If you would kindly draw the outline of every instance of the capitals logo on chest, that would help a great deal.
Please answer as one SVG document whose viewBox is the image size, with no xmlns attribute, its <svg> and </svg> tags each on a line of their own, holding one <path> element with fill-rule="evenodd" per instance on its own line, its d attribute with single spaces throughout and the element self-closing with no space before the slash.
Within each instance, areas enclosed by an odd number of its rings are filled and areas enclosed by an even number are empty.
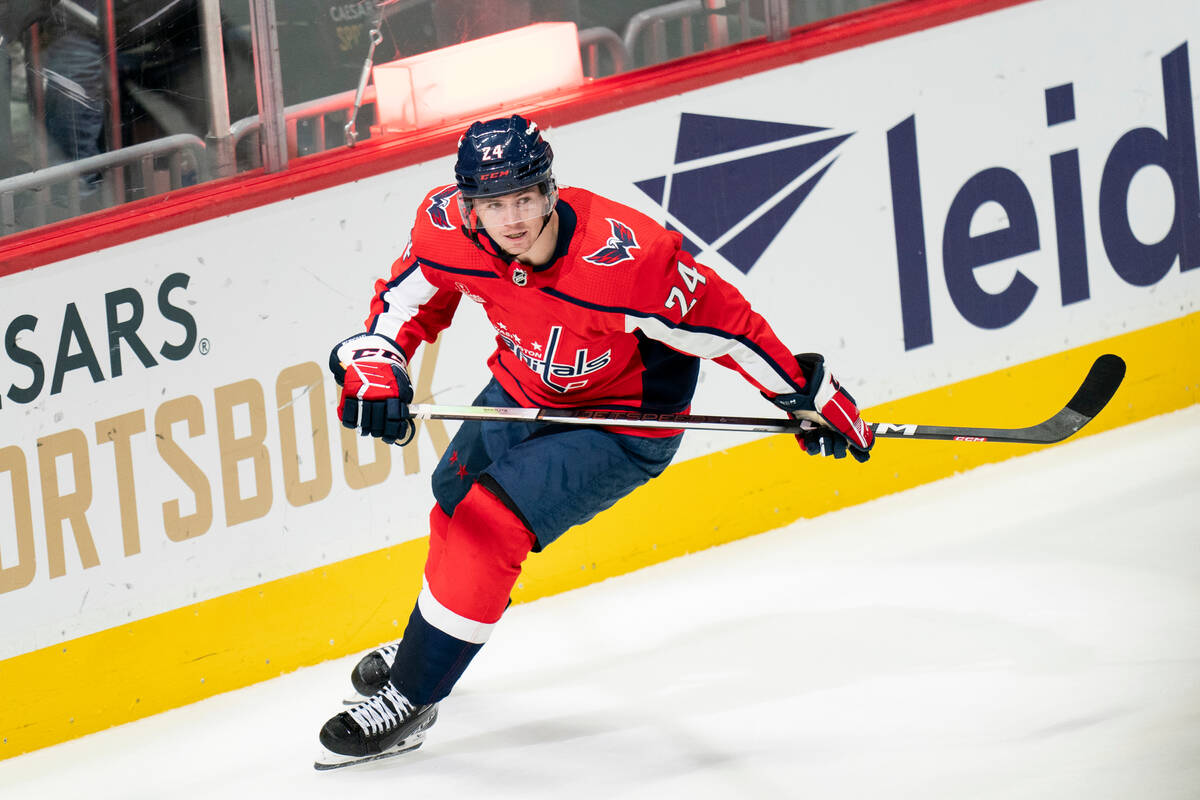
<svg viewBox="0 0 1200 800">
<path fill-rule="evenodd" d="M 583 261 L 602 266 L 612 266 L 627 261 L 635 260 L 631 251 L 641 249 L 632 228 L 619 220 L 610 217 L 605 219 L 610 223 L 611 234 L 604 245 L 596 251 L 583 257 Z"/>
<path fill-rule="evenodd" d="M 529 369 L 538 375 L 542 383 L 559 393 L 565 393 L 583 388 L 588 383 L 587 379 L 573 380 L 599 371 L 611 362 L 611 349 L 597 356 L 590 356 L 587 348 L 576 349 L 574 360 L 569 362 L 559 362 L 554 359 L 560 349 L 563 330 L 562 326 L 552 326 L 545 345 L 537 340 L 524 347 L 520 338 L 501 324 L 497 324 L 499 338 Z"/>
</svg>

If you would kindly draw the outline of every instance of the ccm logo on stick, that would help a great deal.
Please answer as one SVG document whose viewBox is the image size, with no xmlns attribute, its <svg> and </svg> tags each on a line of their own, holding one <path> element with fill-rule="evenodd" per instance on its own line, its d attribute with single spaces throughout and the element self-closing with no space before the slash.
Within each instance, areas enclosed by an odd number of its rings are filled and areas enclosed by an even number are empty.
<svg viewBox="0 0 1200 800">
<path fill-rule="evenodd" d="M 890 433 L 901 433 L 906 436 L 910 436 L 914 435 L 918 426 L 914 424 L 899 425 L 881 422 L 875 424 L 874 431 L 876 435 L 884 435 Z"/>
</svg>

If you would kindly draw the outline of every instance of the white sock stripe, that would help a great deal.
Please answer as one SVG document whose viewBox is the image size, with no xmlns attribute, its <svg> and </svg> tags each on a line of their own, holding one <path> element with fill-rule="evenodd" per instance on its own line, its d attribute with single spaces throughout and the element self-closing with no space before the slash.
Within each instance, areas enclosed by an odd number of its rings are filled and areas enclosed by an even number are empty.
<svg viewBox="0 0 1200 800">
<path fill-rule="evenodd" d="M 439 630 L 459 640 L 482 645 L 487 641 L 496 623 L 483 623 L 460 615 L 444 606 L 433 594 L 427 582 L 423 580 L 423 587 L 417 601 L 418 608 L 425 621 Z"/>
</svg>

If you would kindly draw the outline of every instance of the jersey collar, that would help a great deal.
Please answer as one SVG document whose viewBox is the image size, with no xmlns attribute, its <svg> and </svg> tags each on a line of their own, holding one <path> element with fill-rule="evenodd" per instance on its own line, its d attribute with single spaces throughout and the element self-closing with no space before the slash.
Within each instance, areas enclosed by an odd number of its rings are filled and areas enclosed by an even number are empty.
<svg viewBox="0 0 1200 800">
<path fill-rule="evenodd" d="M 554 266 L 562 257 L 566 256 L 572 241 L 577 225 L 577 216 L 572 207 L 559 197 L 555 209 L 558 215 L 559 223 L 555 250 L 550 259 L 545 265 L 531 267 L 532 271 L 536 273 L 544 272 Z"/>
</svg>

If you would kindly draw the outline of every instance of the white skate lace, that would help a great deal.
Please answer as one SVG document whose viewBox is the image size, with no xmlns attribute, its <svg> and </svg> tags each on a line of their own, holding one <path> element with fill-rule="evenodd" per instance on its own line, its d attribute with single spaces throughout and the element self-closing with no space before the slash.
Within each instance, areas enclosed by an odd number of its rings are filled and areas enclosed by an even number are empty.
<svg viewBox="0 0 1200 800">
<path fill-rule="evenodd" d="M 398 641 L 380 647 L 375 652 L 381 656 L 390 670 L 394 662 L 398 651 L 399 643 Z"/>
<path fill-rule="evenodd" d="M 372 697 L 348 709 L 348 714 L 367 735 L 376 735 L 384 733 L 396 727 L 412 709 L 412 705 L 390 682 Z"/>
</svg>

